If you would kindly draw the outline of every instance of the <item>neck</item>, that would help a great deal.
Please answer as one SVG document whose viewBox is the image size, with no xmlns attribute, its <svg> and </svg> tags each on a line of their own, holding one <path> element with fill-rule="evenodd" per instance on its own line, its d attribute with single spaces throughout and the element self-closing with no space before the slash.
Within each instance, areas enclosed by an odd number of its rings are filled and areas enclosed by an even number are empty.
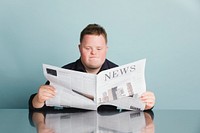
<svg viewBox="0 0 200 133">
<path fill-rule="evenodd" d="M 100 68 L 96 69 L 87 69 L 86 67 L 86 71 L 87 73 L 96 74 L 99 72 Z"/>
</svg>

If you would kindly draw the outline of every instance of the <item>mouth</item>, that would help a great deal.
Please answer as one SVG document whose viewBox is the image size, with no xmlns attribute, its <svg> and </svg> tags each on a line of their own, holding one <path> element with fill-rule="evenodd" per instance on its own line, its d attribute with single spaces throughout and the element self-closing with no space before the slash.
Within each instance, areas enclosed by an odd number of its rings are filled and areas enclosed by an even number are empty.
<svg viewBox="0 0 200 133">
<path fill-rule="evenodd" d="M 99 57 L 89 57 L 92 59 L 97 59 Z"/>
<path fill-rule="evenodd" d="M 96 57 L 91 57 L 88 59 L 92 62 L 97 62 L 98 60 L 98 58 Z"/>
</svg>

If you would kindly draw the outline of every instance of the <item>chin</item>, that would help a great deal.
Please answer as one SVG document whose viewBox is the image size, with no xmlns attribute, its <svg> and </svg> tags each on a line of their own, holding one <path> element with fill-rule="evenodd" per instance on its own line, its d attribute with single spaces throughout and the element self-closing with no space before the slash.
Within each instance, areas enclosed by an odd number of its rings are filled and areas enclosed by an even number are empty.
<svg viewBox="0 0 200 133">
<path fill-rule="evenodd" d="M 95 63 L 91 64 L 88 64 L 88 67 L 92 69 L 97 69 L 101 67 L 101 64 Z"/>
<path fill-rule="evenodd" d="M 96 69 L 100 68 L 100 66 L 94 65 L 90 65 L 89 68 L 92 69 Z"/>
</svg>

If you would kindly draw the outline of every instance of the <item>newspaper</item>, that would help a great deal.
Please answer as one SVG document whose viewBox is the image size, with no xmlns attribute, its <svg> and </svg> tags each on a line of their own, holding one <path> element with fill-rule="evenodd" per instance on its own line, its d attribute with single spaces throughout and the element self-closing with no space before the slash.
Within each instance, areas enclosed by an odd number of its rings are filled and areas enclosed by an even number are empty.
<svg viewBox="0 0 200 133">
<path fill-rule="evenodd" d="M 143 59 L 138 61 L 103 71 L 96 75 L 94 74 L 87 73 L 71 70 L 66 69 L 50 65 L 43 64 L 43 70 L 45 78 L 50 81 L 50 85 L 51 85 L 56 89 L 57 93 L 55 97 L 51 99 L 46 101 L 46 106 L 68 107 L 72 107 L 93 110 L 97 110 L 98 107 L 102 105 L 110 105 L 115 106 L 121 109 L 132 110 L 144 110 L 145 105 L 140 99 L 141 94 L 146 91 L 145 75 L 144 75 L 146 59 Z"/>
</svg>

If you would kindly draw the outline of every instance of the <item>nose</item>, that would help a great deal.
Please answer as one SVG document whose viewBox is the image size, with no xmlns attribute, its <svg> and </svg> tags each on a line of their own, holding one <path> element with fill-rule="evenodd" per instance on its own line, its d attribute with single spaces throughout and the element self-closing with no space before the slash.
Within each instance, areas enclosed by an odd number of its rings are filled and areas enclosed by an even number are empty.
<svg viewBox="0 0 200 133">
<path fill-rule="evenodd" d="M 91 52 L 92 55 L 95 55 L 96 54 L 96 50 L 94 49 L 92 49 Z"/>
</svg>

